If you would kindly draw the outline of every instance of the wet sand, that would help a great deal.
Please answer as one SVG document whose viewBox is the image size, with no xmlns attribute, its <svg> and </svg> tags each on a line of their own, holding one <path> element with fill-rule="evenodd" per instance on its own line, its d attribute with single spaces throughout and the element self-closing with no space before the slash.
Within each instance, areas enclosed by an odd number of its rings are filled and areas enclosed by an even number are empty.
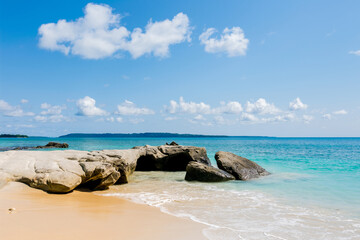
<svg viewBox="0 0 360 240">
<path fill-rule="evenodd" d="M 53 239 L 51 240 L 94 239 L 112 240 L 119 239 L 144 240 L 156 239 L 159 240 L 178 240 L 182 239 L 191 240 L 198 240 L 207 239 L 202 235 L 202 231 L 205 226 L 190 220 L 178 218 L 161 212 L 156 208 L 144 205 L 136 204 L 120 198 L 100 196 L 90 192 L 75 191 L 69 194 L 49 194 L 40 190 L 31 188 L 24 184 L 12 182 L 6 185 L 0 189 L 0 239 L 9 240 L 32 240 Z M 10 208 L 16 208 L 12 211 L 9 211 Z M 100 193 L 106 193 L 105 190 Z"/>
</svg>

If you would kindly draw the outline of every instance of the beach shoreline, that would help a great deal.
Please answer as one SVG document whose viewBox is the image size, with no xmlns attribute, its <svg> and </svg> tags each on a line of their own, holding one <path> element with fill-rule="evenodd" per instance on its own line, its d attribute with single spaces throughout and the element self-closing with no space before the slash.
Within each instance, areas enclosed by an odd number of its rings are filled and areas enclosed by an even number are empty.
<svg viewBox="0 0 360 240">
<path fill-rule="evenodd" d="M 11 182 L 0 188 L 0 233 L 1 239 L 11 240 L 14 239 L 51 239 L 55 240 L 59 239 L 118 239 L 122 238 L 135 240 L 158 239 L 192 239 L 196 240 L 206 239 L 202 232 L 206 226 L 202 224 L 194 222 L 189 219 L 185 219 L 173 216 L 162 212 L 157 208 L 145 205 L 133 203 L 127 200 L 109 196 L 101 196 L 95 193 L 86 191 L 76 190 L 68 194 L 49 194 L 43 191 L 31 188 L 21 183 Z M 102 194 L 107 192 L 102 190 Z"/>
</svg>

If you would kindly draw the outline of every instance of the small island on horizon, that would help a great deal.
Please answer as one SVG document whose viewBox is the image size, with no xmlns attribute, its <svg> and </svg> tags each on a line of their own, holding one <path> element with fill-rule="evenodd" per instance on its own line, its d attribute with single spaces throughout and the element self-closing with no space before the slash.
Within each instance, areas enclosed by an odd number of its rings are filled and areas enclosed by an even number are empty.
<svg viewBox="0 0 360 240">
<path fill-rule="evenodd" d="M 15 134 L 0 134 L 0 138 L 28 138 L 28 137 L 27 135 Z"/>
</svg>

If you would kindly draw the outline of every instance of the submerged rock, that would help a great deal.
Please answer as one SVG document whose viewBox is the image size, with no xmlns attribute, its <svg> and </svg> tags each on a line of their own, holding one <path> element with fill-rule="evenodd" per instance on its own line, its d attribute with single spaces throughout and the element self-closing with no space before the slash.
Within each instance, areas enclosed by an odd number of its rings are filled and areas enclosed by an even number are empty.
<svg viewBox="0 0 360 240">
<path fill-rule="evenodd" d="M 210 161 L 207 155 L 205 148 L 201 147 L 187 146 L 183 146 L 175 144 L 169 144 L 171 145 L 151 146 L 147 146 L 149 145 L 132 148 L 141 151 L 140 155 L 141 155 L 137 162 L 136 170 L 139 171 L 185 171 L 188 163 L 193 161 L 202 163 L 206 165 L 211 165 Z"/>
<path fill-rule="evenodd" d="M 66 143 L 60 143 L 54 142 L 50 142 L 43 146 L 38 146 L 34 147 L 32 146 L 28 146 L 12 147 L 0 148 L 0 151 L 19 150 L 25 150 L 40 149 L 57 148 L 67 148 L 70 146 Z"/>
<path fill-rule="evenodd" d="M 257 178 L 261 176 L 265 176 L 271 174 L 268 172 L 263 168 L 261 166 L 250 160 L 234 154 L 229 152 L 226 152 L 220 151 L 215 154 L 215 158 L 219 169 L 221 169 L 233 175 L 236 179 L 241 180 L 248 180 L 253 178 Z"/>
<path fill-rule="evenodd" d="M 200 163 L 196 162 L 191 162 L 186 166 L 186 171 L 185 180 L 190 181 L 211 182 L 218 182 L 231 180 L 235 180 L 234 176 L 220 169 Z"/>
<path fill-rule="evenodd" d="M 66 143 L 60 143 L 54 142 L 50 142 L 44 146 L 39 146 L 35 148 L 67 148 L 70 146 Z"/>
</svg>

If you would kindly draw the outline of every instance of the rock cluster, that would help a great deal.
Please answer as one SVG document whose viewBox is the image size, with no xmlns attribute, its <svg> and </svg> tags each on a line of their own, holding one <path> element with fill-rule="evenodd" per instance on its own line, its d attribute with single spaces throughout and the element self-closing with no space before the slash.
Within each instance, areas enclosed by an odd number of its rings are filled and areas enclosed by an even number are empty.
<svg viewBox="0 0 360 240">
<path fill-rule="evenodd" d="M 59 151 L 10 151 L 0 152 L 0 181 L 16 181 L 25 183 L 32 187 L 55 193 L 67 193 L 78 187 L 87 188 L 93 190 L 100 190 L 108 188 L 110 185 L 127 183 L 131 174 L 135 171 L 186 171 L 186 180 L 195 181 L 214 182 L 232 180 L 236 179 L 245 180 L 255 177 L 263 176 L 269 173 L 258 165 L 251 161 L 230 153 L 220 152 L 216 153 L 216 159 L 220 169 L 212 167 L 205 148 L 190 146 L 181 146 L 174 142 L 170 144 L 158 146 L 143 146 L 125 150 L 79 151 L 71 150 Z M 66 145 L 59 145 L 56 143 L 48 143 L 49 147 L 66 147 Z"/>
</svg>

